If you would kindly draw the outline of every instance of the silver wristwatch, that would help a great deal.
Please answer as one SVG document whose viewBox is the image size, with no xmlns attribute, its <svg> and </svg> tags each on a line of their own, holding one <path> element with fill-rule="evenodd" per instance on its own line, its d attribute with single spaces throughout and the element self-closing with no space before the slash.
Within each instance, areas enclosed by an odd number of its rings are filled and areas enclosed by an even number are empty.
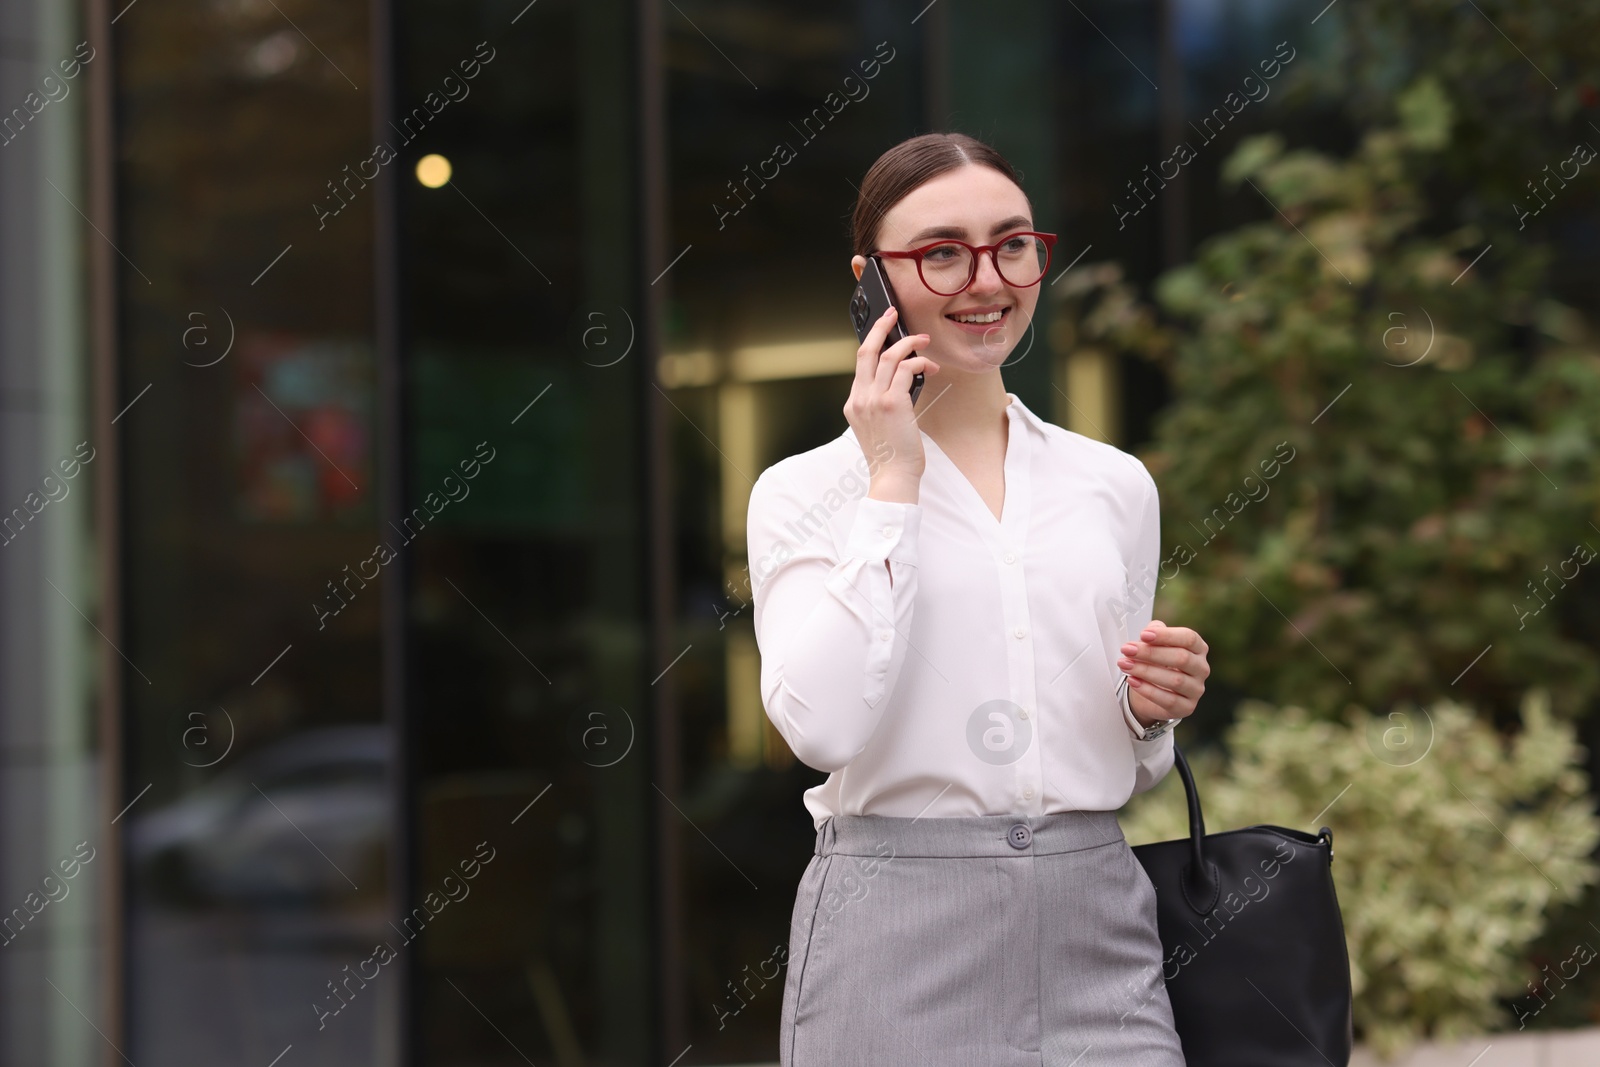
<svg viewBox="0 0 1600 1067">
<path fill-rule="evenodd" d="M 1171 731 L 1174 724 L 1180 720 L 1174 719 L 1161 719 L 1151 726 L 1145 728 L 1139 740 L 1148 741 L 1156 739 Z"/>
</svg>

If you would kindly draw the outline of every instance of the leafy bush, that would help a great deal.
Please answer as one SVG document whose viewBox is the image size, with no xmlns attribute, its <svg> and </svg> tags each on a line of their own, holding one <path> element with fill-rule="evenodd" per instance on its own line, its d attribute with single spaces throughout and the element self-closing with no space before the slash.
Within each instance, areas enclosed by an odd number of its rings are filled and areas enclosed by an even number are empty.
<svg viewBox="0 0 1600 1067">
<path fill-rule="evenodd" d="M 1255 824 L 1334 828 L 1334 875 L 1350 951 L 1357 1037 L 1386 1057 L 1425 1037 L 1447 1039 L 1504 1027 L 1512 1021 L 1499 999 L 1523 994 L 1526 981 L 1538 978 L 1523 956 L 1544 925 L 1547 908 L 1577 899 L 1600 875 L 1590 858 L 1600 834 L 1574 729 L 1551 714 L 1548 693 L 1535 688 L 1521 699 L 1522 729 L 1508 740 L 1462 705 L 1444 699 L 1427 708 L 1400 707 L 1381 718 L 1350 704 L 1339 723 L 1316 717 L 1301 708 L 1245 700 L 1225 737 L 1226 757 L 1214 748 L 1186 755 L 1196 779 L 1208 833 Z M 1131 844 L 1188 836 L 1181 777 L 1174 770 L 1154 790 L 1135 796 L 1120 817 Z"/>
</svg>

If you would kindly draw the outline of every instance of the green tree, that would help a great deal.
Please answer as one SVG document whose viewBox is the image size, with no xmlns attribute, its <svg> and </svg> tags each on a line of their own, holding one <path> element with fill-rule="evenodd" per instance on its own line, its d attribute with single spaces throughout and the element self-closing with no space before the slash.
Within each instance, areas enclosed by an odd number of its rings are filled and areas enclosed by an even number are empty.
<svg viewBox="0 0 1600 1067">
<path fill-rule="evenodd" d="M 1364 130 L 1390 122 L 1398 94 L 1424 77 L 1436 81 L 1454 105 L 1453 135 L 1438 153 L 1421 160 L 1440 216 L 1452 225 L 1471 222 L 1484 228 L 1498 259 L 1511 254 L 1532 234 L 1545 236 L 1554 220 L 1592 209 L 1594 198 L 1580 189 L 1564 190 L 1556 204 L 1526 228 L 1518 228 L 1512 205 L 1517 199 L 1532 204 L 1527 182 L 1545 176 L 1544 167 L 1565 156 L 1575 138 L 1600 135 L 1600 0 L 1421 0 L 1399 4 L 1338 4 L 1323 21 L 1331 30 L 1312 39 L 1320 54 L 1295 66 L 1279 102 L 1302 108 L 1331 105 L 1353 127 Z"/>
<path fill-rule="evenodd" d="M 1349 703 L 1379 707 L 1451 697 L 1512 724 L 1522 691 L 1542 684 L 1562 717 L 1580 714 L 1600 690 L 1595 650 L 1593 553 L 1600 553 L 1597 477 L 1600 472 L 1600 352 L 1585 318 L 1546 294 L 1549 252 L 1530 243 L 1488 269 L 1471 264 L 1486 242 L 1482 228 L 1467 224 L 1429 232 L 1438 221 L 1419 178 L 1450 147 L 1455 113 L 1439 81 L 1429 75 L 1398 97 L 1396 125 L 1369 131 L 1349 160 L 1286 145 L 1277 133 L 1246 139 L 1225 162 L 1222 180 L 1271 205 L 1269 217 L 1204 242 L 1193 262 L 1164 274 L 1154 286 L 1162 315 L 1137 297 L 1111 264 L 1073 274 L 1063 286 L 1069 344 L 1132 350 L 1166 366 L 1177 400 L 1160 414 L 1146 461 L 1162 489 L 1165 559 L 1158 579 L 1160 610 L 1203 628 L 1216 679 L 1251 696 L 1332 717 Z"/>
</svg>

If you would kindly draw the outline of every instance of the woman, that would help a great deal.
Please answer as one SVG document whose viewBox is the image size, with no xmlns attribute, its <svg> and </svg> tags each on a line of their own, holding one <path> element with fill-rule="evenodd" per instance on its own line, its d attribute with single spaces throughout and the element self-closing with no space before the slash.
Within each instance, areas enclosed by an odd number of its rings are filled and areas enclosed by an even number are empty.
<svg viewBox="0 0 1600 1067">
<path fill-rule="evenodd" d="M 804 795 L 819 836 L 794 904 L 779 1053 L 784 1067 L 912 1064 L 1173 1066 L 1184 1063 L 1165 990 L 1153 889 L 1114 816 L 1131 795 L 1154 786 L 1173 766 L 1171 724 L 1191 714 L 1209 673 L 1205 644 L 1193 630 L 1151 620 L 1159 541 L 1157 487 L 1136 457 L 1043 421 L 1004 388 L 998 370 L 1032 321 L 1053 235 L 1035 234 L 1031 206 L 1012 167 L 989 146 L 962 134 L 924 134 L 888 150 L 865 175 L 853 221 L 855 276 L 877 255 L 910 336 L 884 348 L 896 309 L 877 321 L 860 347 L 842 436 L 766 469 L 751 492 L 749 546 L 764 708 L 799 759 L 830 777 Z M 911 377 L 921 371 L 927 384 L 913 407 Z"/>
</svg>

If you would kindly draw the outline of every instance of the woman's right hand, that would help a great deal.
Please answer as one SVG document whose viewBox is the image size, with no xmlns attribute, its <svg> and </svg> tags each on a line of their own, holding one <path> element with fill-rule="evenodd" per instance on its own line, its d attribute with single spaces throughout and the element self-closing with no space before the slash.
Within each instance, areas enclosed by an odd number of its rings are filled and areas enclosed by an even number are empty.
<svg viewBox="0 0 1600 1067">
<path fill-rule="evenodd" d="M 926 460 L 910 394 L 912 379 L 916 373 L 936 374 L 941 368 L 926 356 L 913 354 L 931 341 L 928 334 L 911 334 L 885 349 L 881 348 L 899 312 L 892 305 L 870 330 L 858 349 L 855 378 L 843 411 L 873 469 L 869 497 L 914 503 Z"/>
</svg>

